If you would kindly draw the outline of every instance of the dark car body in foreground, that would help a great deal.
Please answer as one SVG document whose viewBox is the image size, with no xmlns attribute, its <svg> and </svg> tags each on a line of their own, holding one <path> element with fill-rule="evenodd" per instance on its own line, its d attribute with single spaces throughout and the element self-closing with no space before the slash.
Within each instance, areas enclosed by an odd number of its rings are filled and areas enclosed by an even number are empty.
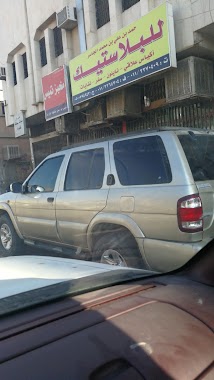
<svg viewBox="0 0 214 380">
<path fill-rule="evenodd" d="M 128 270 L 120 269 L 96 275 L 87 277 L 58 284 L 9 297 L 0 300 L 1 317 L 0 330 L 0 378 L 7 380 L 21 379 L 42 380 L 69 379 L 82 380 L 86 379 L 97 380 L 179 379 L 210 379 L 214 378 L 214 266 L 214 243 L 198 254 L 183 268 L 173 273 L 139 278 L 139 271 L 131 270 L 128 277 Z M 59 299 L 51 301 L 51 294 L 57 295 L 57 288 Z"/>
</svg>

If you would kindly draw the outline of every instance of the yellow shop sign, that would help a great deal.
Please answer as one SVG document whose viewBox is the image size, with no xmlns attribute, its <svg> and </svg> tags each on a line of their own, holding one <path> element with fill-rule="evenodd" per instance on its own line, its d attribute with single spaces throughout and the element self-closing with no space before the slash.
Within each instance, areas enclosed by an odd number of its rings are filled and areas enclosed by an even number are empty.
<svg viewBox="0 0 214 380">
<path fill-rule="evenodd" d="M 172 5 L 167 2 L 153 10 L 135 22 L 117 32 L 116 34 L 103 41 L 70 61 L 69 66 L 71 83 L 72 97 L 73 104 L 76 105 L 87 100 L 128 84 L 160 71 L 172 67 L 176 67 L 176 56 Z"/>
</svg>

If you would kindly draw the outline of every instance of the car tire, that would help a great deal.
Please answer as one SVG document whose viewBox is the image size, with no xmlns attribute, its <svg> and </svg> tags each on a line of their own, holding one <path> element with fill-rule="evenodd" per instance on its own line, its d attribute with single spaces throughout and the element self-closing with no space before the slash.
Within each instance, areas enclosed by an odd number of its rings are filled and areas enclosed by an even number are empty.
<svg viewBox="0 0 214 380">
<path fill-rule="evenodd" d="M 145 268 L 142 256 L 141 256 L 138 248 L 134 238 L 128 233 L 124 231 L 114 233 L 106 234 L 97 239 L 92 254 L 92 261 L 124 267 Z"/>
<path fill-rule="evenodd" d="M 18 254 L 23 247 L 23 241 L 19 238 L 10 219 L 7 215 L 1 215 L 0 218 L 0 257 L 12 256 Z"/>
</svg>

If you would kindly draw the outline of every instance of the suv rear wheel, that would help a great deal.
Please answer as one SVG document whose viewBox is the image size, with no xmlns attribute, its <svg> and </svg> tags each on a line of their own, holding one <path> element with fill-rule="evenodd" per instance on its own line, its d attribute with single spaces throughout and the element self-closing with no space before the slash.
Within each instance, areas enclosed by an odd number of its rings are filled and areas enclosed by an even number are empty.
<svg viewBox="0 0 214 380">
<path fill-rule="evenodd" d="M 104 235 L 99 238 L 96 242 L 92 254 L 92 260 L 97 262 L 124 267 L 143 268 L 144 264 L 143 260 L 140 254 L 136 243 L 133 237 L 129 234 L 123 231 L 113 234 L 114 233 Z"/>
<path fill-rule="evenodd" d="M 0 256 L 2 257 L 7 256 L 11 256 L 19 253 L 20 249 L 23 247 L 23 243 L 21 239 L 18 236 L 10 219 L 7 215 L 1 215 L 0 218 Z"/>
</svg>

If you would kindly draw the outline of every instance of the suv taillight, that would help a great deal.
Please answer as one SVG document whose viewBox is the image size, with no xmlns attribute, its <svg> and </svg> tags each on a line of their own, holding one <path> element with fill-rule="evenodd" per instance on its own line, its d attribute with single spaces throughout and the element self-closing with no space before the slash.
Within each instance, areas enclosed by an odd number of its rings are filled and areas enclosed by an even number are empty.
<svg viewBox="0 0 214 380">
<path fill-rule="evenodd" d="M 182 198 L 178 200 L 177 207 L 178 224 L 181 231 L 186 232 L 196 232 L 203 231 L 203 211 L 202 202 L 200 197 L 199 194 L 194 194 Z"/>
</svg>

